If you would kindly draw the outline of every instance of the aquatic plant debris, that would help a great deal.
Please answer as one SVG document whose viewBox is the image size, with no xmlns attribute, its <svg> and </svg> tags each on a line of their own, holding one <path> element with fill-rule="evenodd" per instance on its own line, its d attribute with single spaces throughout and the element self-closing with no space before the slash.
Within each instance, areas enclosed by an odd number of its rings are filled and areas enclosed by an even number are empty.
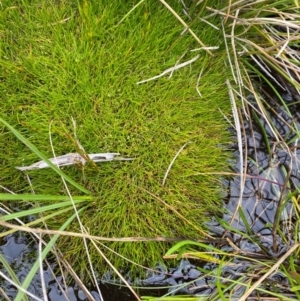
<svg viewBox="0 0 300 301">
<path fill-rule="evenodd" d="M 49 159 L 53 164 L 60 167 L 63 166 L 67 166 L 76 164 L 81 163 L 79 164 L 85 165 L 88 160 L 90 160 L 96 163 L 101 162 L 107 162 L 115 160 L 122 161 L 131 161 L 135 159 L 133 158 L 129 158 L 117 157 L 121 154 L 119 153 L 103 153 L 91 154 L 87 154 L 83 156 L 77 153 L 68 153 L 68 154 Z M 33 170 L 37 169 L 41 169 L 49 167 L 48 163 L 42 160 L 33 164 L 28 166 L 16 167 L 16 169 L 23 171 Z"/>
</svg>

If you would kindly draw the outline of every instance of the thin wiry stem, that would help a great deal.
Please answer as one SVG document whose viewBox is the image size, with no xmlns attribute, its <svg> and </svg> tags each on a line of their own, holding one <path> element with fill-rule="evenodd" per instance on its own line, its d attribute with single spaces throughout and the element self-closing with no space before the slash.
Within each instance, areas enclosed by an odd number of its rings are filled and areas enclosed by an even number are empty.
<svg viewBox="0 0 300 301">
<path fill-rule="evenodd" d="M 249 288 L 245 293 L 239 300 L 242 301 L 246 301 L 247 299 L 257 287 L 259 287 L 262 282 L 275 271 L 276 271 L 283 262 L 300 246 L 300 243 L 298 243 L 291 247 L 288 252 L 281 257 L 262 277 L 252 285 Z"/>
<path fill-rule="evenodd" d="M 39 235 L 38 252 L 39 256 L 37 257 L 39 258 L 40 272 L 41 283 L 43 295 L 44 301 L 48 301 L 48 299 L 46 287 L 44 273 L 43 269 L 42 254 L 42 239 L 41 235 Z"/>
<path fill-rule="evenodd" d="M 202 95 L 199 89 L 200 80 L 203 72 L 204 68 L 202 68 L 197 79 L 196 88 L 196 90 L 200 97 L 202 97 Z"/>
<path fill-rule="evenodd" d="M 141 0 L 141 1 L 136 4 L 136 6 L 135 4 L 131 10 L 129 10 L 129 11 L 118 23 L 116 26 L 119 26 L 132 12 L 140 5 L 144 2 L 145 2 L 145 0 Z"/>
<path fill-rule="evenodd" d="M 193 224 L 190 220 L 186 218 L 172 206 L 171 206 L 168 204 L 163 200 L 154 194 L 147 190 L 141 187 L 140 188 L 140 189 L 147 193 L 154 198 L 162 203 L 168 208 L 171 210 L 179 217 L 184 221 L 190 225 L 197 230 L 202 234 L 207 237 L 213 239 L 213 237 L 201 229 L 196 225 Z M 1 225 L 1 220 L 0 223 Z"/>
<path fill-rule="evenodd" d="M 102 257 L 112 269 L 119 277 L 125 284 L 132 293 L 136 298 L 138 301 L 142 301 L 141 300 L 135 291 L 122 275 L 114 266 L 110 261 L 100 249 L 95 243 L 92 239 L 91 241 L 94 246 L 100 254 Z"/>
<path fill-rule="evenodd" d="M 174 66 L 174 70 L 171 71 L 169 77 L 170 79 L 173 75 L 173 72 L 177 69 L 175 69 L 178 65 L 182 58 L 185 56 L 186 52 L 184 52 L 176 62 Z"/>
<path fill-rule="evenodd" d="M 51 235 L 55 235 L 75 237 L 90 239 L 99 241 L 112 242 L 172 242 L 176 241 L 181 240 L 181 238 L 175 237 L 165 237 L 161 236 L 155 237 L 122 237 L 118 238 L 114 237 L 104 237 L 91 235 L 87 233 L 80 233 L 67 231 L 55 230 L 50 230 L 38 228 L 33 228 L 26 225 L 20 226 L 13 224 L 0 220 L 0 225 L 7 227 L 11 229 L 14 229 L 30 233 L 38 234 L 38 233 Z M 206 233 L 196 226 L 195 226 L 185 218 L 185 221 L 192 225 L 199 231 L 214 240 L 215 238 L 206 234 Z M 184 217 L 170 206 L 167 207 L 177 213 L 180 217 L 184 219 Z M 8 232 L 3 232 L 0 237 L 5 236 Z M 164 201 L 165 206 L 167 204 Z M 162 201 L 160 198 L 160 201 L 164 202 Z"/>
<path fill-rule="evenodd" d="M 165 184 L 165 182 L 170 171 L 172 166 L 179 155 L 186 146 L 187 145 L 191 143 L 190 141 L 186 143 L 178 150 L 178 151 L 172 160 L 167 169 L 164 177 L 162 182 L 162 186 L 166 185 Z"/>
<path fill-rule="evenodd" d="M 206 49 L 207 53 L 211 55 L 213 54 L 208 50 L 204 44 L 198 37 L 184 21 L 173 9 L 170 5 L 163 0 L 159 0 L 176 18 L 189 32 L 200 45 Z"/>
</svg>

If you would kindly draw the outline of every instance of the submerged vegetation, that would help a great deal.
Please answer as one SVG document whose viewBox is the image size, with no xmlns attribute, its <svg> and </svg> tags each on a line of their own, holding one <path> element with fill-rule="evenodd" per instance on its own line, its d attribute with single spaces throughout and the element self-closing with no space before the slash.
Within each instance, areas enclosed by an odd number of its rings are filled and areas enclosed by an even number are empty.
<svg viewBox="0 0 300 301">
<path fill-rule="evenodd" d="M 299 27 L 298 2 L 231 1 L 226 4 L 213 1 L 174 2 L 171 7 L 164 1 L 125 1 L 121 4 L 116 1 L 83 1 L 20 1 L 13 6 L 7 1 L 1 1 L 1 72 L 0 91 L 2 100 L 1 137 L 2 170 L 0 198 L 2 202 L 2 237 L 16 230 L 42 234 L 47 243 L 41 257 L 45 258 L 50 250 L 63 259 L 62 264 L 70 263 L 82 279 L 90 277 L 97 283 L 95 271 L 100 275 L 105 261 L 121 277 L 117 269 L 141 271 L 141 265 L 154 266 L 170 246 L 170 241 L 186 237 L 190 239 L 213 238 L 208 233 L 206 223 L 211 215 L 218 220 L 222 229 L 238 237 L 238 241 L 227 235 L 227 252 L 217 244 L 213 246 L 204 242 L 180 242 L 166 253 L 165 259 L 184 258 L 199 259 L 214 265 L 212 272 L 200 267 L 201 278 L 209 277 L 216 288 L 208 300 L 246 300 L 254 290 L 258 299 L 265 296 L 288 300 L 298 300 L 300 270 L 298 266 L 298 182 L 288 167 L 281 168 L 284 179 L 261 172 L 253 176 L 249 170 L 250 159 L 252 171 L 261 169 L 257 155 L 258 146 L 248 145 L 246 136 L 256 134 L 245 129 L 245 122 L 257 122 L 262 133 L 263 143 L 273 164 L 276 152 L 283 150 L 294 158 L 289 161 L 298 164 L 297 152 L 299 132 L 291 111 L 299 100 L 299 75 L 298 37 Z M 268 252 L 253 226 L 251 214 L 244 210 L 242 199 L 246 181 L 249 176 L 275 184 L 277 198 L 270 201 L 274 206 L 274 219 L 265 225 L 271 232 L 272 252 Z M 60 169 L 54 167 L 21 173 L 14 167 L 74 152 L 84 155 L 91 153 L 117 152 L 134 160 L 70 166 Z M 222 216 L 223 185 L 219 176 L 239 174 L 240 189 L 236 208 Z M 229 166 L 232 155 L 228 150 L 233 140 L 228 128 L 229 120 L 236 132 L 240 169 L 230 173 Z M 249 263 L 246 270 L 232 278 L 222 275 L 222 267 L 235 266 L 239 260 Z M 268 276 L 277 270 L 288 279 L 284 287 L 275 290 Z M 289 129 L 287 136 L 275 127 L 273 115 L 281 119 Z M 257 255 L 243 249 L 240 241 L 254 244 L 260 250 Z M 22 285 L 26 290 L 39 265 L 38 261 Z M 287 220 L 294 227 L 287 227 L 281 216 L 290 205 Z M 19 281 L 0 255 L 1 260 L 14 282 Z M 286 252 L 280 253 L 275 245 L 278 241 L 286 243 Z M 283 94 L 293 98 L 287 106 Z M 279 117 L 283 114 L 281 108 L 290 119 Z M 19 226 L 26 222 L 30 229 Z M 19 217 L 18 226 L 11 225 Z M 16 300 L 23 298 L 20 290 Z M 180 296 L 171 300 L 186 300 Z M 286 234 L 292 237 L 287 243 Z"/>
</svg>

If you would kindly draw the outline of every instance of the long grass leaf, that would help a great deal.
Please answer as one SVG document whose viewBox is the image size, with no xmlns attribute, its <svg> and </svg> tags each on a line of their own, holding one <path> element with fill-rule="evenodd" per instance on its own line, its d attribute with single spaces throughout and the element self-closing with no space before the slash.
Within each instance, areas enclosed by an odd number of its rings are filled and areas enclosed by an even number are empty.
<svg viewBox="0 0 300 301">
<path fill-rule="evenodd" d="M 3 201 L 15 201 L 19 200 L 34 201 L 57 201 L 70 200 L 70 197 L 66 195 L 45 195 L 25 194 L 10 194 L 0 193 L 0 200 Z M 75 199 L 85 201 L 92 200 L 92 196 L 76 196 Z"/>
<path fill-rule="evenodd" d="M 61 209 L 59 210 L 41 217 L 41 218 L 36 219 L 31 222 L 24 224 L 24 226 L 29 227 L 33 226 L 34 225 L 41 224 L 39 223 L 45 222 L 50 219 L 55 217 L 56 216 L 64 213 L 68 211 L 73 210 L 73 207 L 67 207 L 69 208 Z M 4 237 L 11 234 L 16 232 L 20 230 L 18 229 L 10 229 L 10 230 L 3 232 L 1 232 L 0 237 Z"/>
<path fill-rule="evenodd" d="M 201 247 L 205 249 L 209 249 L 211 250 L 219 253 L 220 251 L 220 250 L 210 245 L 203 244 L 203 243 L 186 240 L 187 241 L 182 241 L 178 243 L 169 249 L 165 255 L 166 256 L 168 256 L 174 253 L 179 251 L 182 248 L 187 245 L 191 245 Z"/>
<path fill-rule="evenodd" d="M 217 270 L 216 281 L 216 285 L 219 297 L 220 297 L 222 301 L 226 301 L 226 299 L 222 289 L 223 285 L 221 282 L 222 268 L 222 266 L 224 266 L 224 264 L 222 264 L 222 261 L 221 263 L 218 267 Z"/>
<path fill-rule="evenodd" d="M 238 210 L 241 220 L 242 218 L 243 223 L 246 228 L 247 232 L 249 235 L 253 235 L 254 234 L 252 230 L 250 225 L 249 224 L 245 214 L 241 206 L 240 208 L 239 206 Z"/>
<path fill-rule="evenodd" d="M 27 210 L 19 212 L 11 213 L 13 214 L 5 215 L 0 217 L 0 222 L 3 221 L 8 221 L 13 219 L 36 214 L 48 211 L 49 210 L 56 210 L 62 207 L 71 206 L 73 206 L 72 205 L 71 201 L 65 201 L 67 202 L 55 203 L 50 205 L 34 208 Z M 84 202 L 84 200 L 74 200 L 74 203 L 77 204 Z"/>
</svg>

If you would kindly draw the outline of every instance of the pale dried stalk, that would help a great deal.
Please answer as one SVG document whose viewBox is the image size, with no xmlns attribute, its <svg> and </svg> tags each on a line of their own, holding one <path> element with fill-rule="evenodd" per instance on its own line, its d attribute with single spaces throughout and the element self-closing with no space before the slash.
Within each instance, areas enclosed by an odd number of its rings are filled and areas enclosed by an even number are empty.
<svg viewBox="0 0 300 301">
<path fill-rule="evenodd" d="M 60 167 L 65 166 L 73 165 L 79 163 L 83 165 L 86 164 L 87 160 L 84 157 L 77 153 L 70 153 L 68 154 L 49 159 L 53 164 Z M 121 154 L 117 153 L 99 153 L 95 154 L 87 154 L 87 157 L 92 161 L 96 163 L 99 162 L 107 162 L 115 160 L 120 161 L 131 161 L 135 159 L 133 158 L 129 158 L 117 157 Z M 23 171 L 33 170 L 46 168 L 50 166 L 43 160 L 28 166 L 16 167 L 16 169 Z"/>
<path fill-rule="evenodd" d="M 176 70 L 186 66 L 192 63 L 198 59 L 200 55 L 199 54 L 193 58 L 192 59 L 167 69 L 160 74 L 148 79 L 137 82 L 137 84 L 140 84 L 148 82 L 159 78 L 162 77 L 167 74 L 170 73 L 174 72 Z"/>
<path fill-rule="evenodd" d="M 189 32 L 202 47 L 206 48 L 206 47 L 204 44 L 197 36 L 189 27 L 184 21 L 173 9 L 170 5 L 163 0 L 159 0 L 176 18 Z M 207 53 L 211 55 L 213 54 L 207 49 L 206 49 Z"/>
</svg>

